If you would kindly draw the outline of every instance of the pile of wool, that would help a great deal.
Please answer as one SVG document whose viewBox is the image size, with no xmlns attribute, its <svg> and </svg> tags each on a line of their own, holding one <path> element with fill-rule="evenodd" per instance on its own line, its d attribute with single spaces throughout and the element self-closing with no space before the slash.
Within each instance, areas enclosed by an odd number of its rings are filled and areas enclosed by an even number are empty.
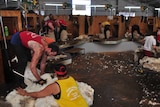
<svg viewBox="0 0 160 107">
<path fill-rule="evenodd" d="M 61 34 L 60 35 L 60 40 L 63 41 L 67 41 L 68 39 L 68 34 L 67 30 L 62 30 Z"/>
<path fill-rule="evenodd" d="M 54 98 L 52 95 L 44 97 L 45 98 L 39 98 L 35 99 L 31 97 L 27 96 L 22 96 L 18 94 L 16 90 L 14 90 L 10 92 L 6 97 L 6 102 L 7 102 L 11 103 L 13 107 L 59 107 Z M 31 84 L 31 83 L 24 89 L 28 92 L 30 92 L 39 91 L 43 89 L 50 84 L 55 82 L 57 79 L 57 77 L 50 73 L 47 73 L 43 75 L 42 74 L 41 78 L 47 81 L 46 84 L 41 85 L 34 83 Z M 86 100 L 89 106 L 91 106 L 93 103 L 94 89 L 92 87 L 85 83 L 81 82 L 76 81 L 78 82 L 77 83 L 79 87 L 80 91 L 82 95 Z"/>
<path fill-rule="evenodd" d="M 160 58 L 157 58 L 145 56 L 145 58 L 144 56 L 141 60 L 140 58 L 140 61 L 139 61 L 141 65 L 145 68 L 155 71 L 160 72 L 160 66 L 159 68 L 160 62 Z"/>
<path fill-rule="evenodd" d="M 160 53 L 160 47 L 159 46 L 157 47 L 156 48 L 157 53 Z"/>
<path fill-rule="evenodd" d="M 31 98 L 33 97 L 19 95 L 16 90 L 14 90 L 10 92 L 6 97 L 6 101 L 12 104 L 13 107 L 58 107 L 57 103 L 55 101 L 53 97 L 52 100 L 49 96 L 44 98 L 41 98 L 41 103 L 42 101 L 41 105 L 37 105 L 37 102 L 39 98 L 37 99 Z M 39 91 L 43 89 L 50 84 L 55 82 L 57 79 L 56 75 L 55 77 L 54 75 L 54 79 L 52 75 L 54 74 L 47 73 L 43 75 L 42 74 L 41 78 L 47 81 L 46 84 L 40 85 L 41 84 L 32 83 L 32 85 L 30 81 L 30 84 L 24 89 L 28 92 L 32 92 Z M 54 102 L 49 104 L 51 105 L 49 106 L 44 106 L 47 104 L 45 103 L 46 101 L 49 102 L 49 101 L 52 102 Z M 37 106 L 34 105 L 36 104 Z M 54 103 L 54 105 L 52 104 Z"/>
<path fill-rule="evenodd" d="M 88 35 L 83 34 L 81 35 L 77 36 L 79 37 L 74 38 L 74 40 L 80 40 L 85 39 L 89 39 Z"/>
<path fill-rule="evenodd" d="M 47 60 L 51 61 L 54 60 L 58 60 L 62 58 L 66 58 L 68 56 L 65 54 L 62 54 L 54 56 L 49 56 L 48 55 Z"/>
<path fill-rule="evenodd" d="M 77 81 L 78 86 L 80 91 L 82 95 L 85 99 L 89 106 L 90 104 L 90 106 L 93 105 L 94 93 L 94 89 L 89 85 L 83 82 L 79 82 Z"/>
<path fill-rule="evenodd" d="M 12 107 L 12 105 L 11 104 L 6 102 L 2 100 L 0 100 L 0 107 Z"/>
<path fill-rule="evenodd" d="M 151 106 L 151 107 L 155 106 L 159 107 L 160 105 L 160 103 L 150 100 L 144 99 L 145 100 L 141 100 L 139 103 L 140 105 L 145 104 L 147 104 Z"/>
<path fill-rule="evenodd" d="M 141 60 L 144 55 L 143 50 L 144 47 L 143 46 L 139 46 L 137 47 L 139 48 L 135 49 L 134 54 L 134 62 L 135 62 L 139 61 L 140 58 Z M 159 57 L 160 55 L 160 47 L 158 47 L 156 48 L 157 52 L 153 49 L 152 50 L 153 55 L 154 53 L 154 57 Z"/>
</svg>

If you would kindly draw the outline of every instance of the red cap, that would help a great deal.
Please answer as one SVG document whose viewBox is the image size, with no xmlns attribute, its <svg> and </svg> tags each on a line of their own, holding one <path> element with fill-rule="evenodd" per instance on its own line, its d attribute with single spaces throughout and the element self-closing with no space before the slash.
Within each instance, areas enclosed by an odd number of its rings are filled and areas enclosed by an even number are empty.
<svg viewBox="0 0 160 107">
<path fill-rule="evenodd" d="M 64 66 L 62 66 L 58 69 L 60 70 L 54 70 L 54 72 L 58 75 L 62 76 L 68 73 L 66 72 L 68 71 L 66 71 Z M 65 71 L 64 72 L 64 70 L 65 70 Z"/>
</svg>

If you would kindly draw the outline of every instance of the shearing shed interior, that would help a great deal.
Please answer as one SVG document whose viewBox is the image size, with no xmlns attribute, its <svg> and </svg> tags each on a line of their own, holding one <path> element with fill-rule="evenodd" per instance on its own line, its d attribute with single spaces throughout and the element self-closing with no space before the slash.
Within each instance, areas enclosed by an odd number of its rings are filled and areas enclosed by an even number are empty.
<svg viewBox="0 0 160 107">
<path fill-rule="evenodd" d="M 0 82 L 0 107 L 82 107 L 160 107 L 160 0 L 75 0 L 1 0 L 0 3 Z"/>
</svg>

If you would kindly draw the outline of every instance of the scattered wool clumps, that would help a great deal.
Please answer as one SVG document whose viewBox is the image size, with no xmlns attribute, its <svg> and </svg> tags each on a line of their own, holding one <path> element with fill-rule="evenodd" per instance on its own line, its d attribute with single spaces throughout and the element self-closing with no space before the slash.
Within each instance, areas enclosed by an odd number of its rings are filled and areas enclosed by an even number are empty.
<svg viewBox="0 0 160 107">
<path fill-rule="evenodd" d="M 147 104 L 153 106 L 159 106 L 160 104 L 160 103 L 157 103 L 157 102 L 145 99 L 143 101 L 142 99 L 139 103 L 140 105 L 145 104 Z"/>
</svg>

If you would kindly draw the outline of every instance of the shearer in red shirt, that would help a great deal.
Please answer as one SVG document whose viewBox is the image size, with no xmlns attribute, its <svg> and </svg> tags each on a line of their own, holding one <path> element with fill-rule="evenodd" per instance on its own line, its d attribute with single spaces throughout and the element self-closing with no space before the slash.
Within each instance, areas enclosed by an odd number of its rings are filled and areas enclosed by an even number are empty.
<svg viewBox="0 0 160 107">
<path fill-rule="evenodd" d="M 21 45 L 26 49 L 30 49 L 30 50 L 32 54 L 31 62 L 30 63 L 30 67 L 31 71 L 36 79 L 37 79 L 37 81 L 41 80 L 40 75 L 44 73 L 46 65 L 47 57 L 48 56 L 52 56 L 56 55 L 59 51 L 59 47 L 58 46 L 53 39 L 38 35 L 38 34 L 28 31 L 21 31 L 23 32 L 16 33 L 16 34 L 12 36 L 12 44 L 17 45 Z M 39 62 L 40 60 L 40 72 L 41 70 L 40 74 L 38 74 L 37 67 L 37 66 Z M 20 54 L 25 54 L 24 52 Z M 18 42 L 19 41 L 21 42 Z M 18 43 L 20 44 L 17 44 Z"/>
</svg>

